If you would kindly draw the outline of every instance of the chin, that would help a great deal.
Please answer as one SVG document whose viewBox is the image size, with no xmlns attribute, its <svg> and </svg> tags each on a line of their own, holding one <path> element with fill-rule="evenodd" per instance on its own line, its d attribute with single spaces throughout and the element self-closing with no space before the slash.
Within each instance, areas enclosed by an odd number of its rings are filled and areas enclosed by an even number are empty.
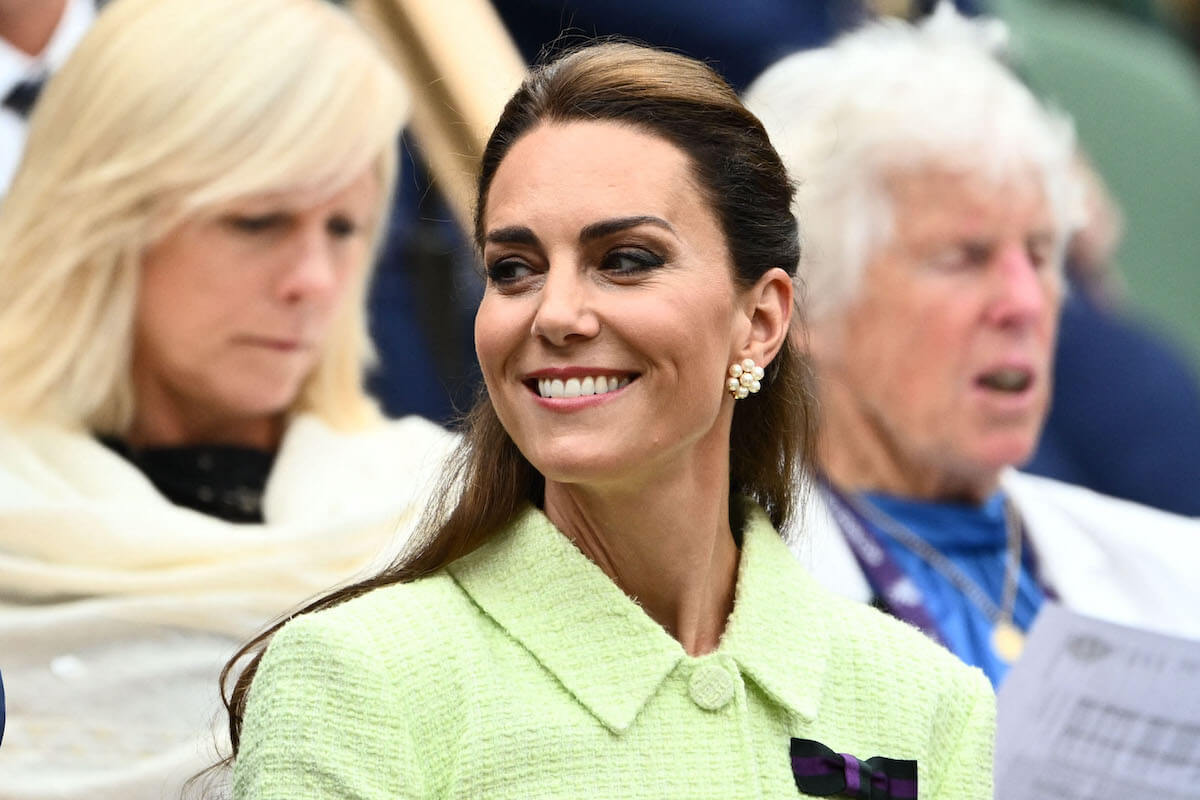
<svg viewBox="0 0 1200 800">
<path fill-rule="evenodd" d="M 294 406 L 299 396 L 299 388 L 283 387 L 271 387 L 273 388 L 233 393 L 226 397 L 225 404 L 228 408 L 236 410 L 240 415 L 249 417 L 264 416 L 273 416 L 287 412 Z"/>
<path fill-rule="evenodd" d="M 583 451 L 577 447 L 556 447 L 548 449 L 535 448 L 526 454 L 526 458 L 547 481 L 565 484 L 593 485 L 610 482 L 615 478 L 630 474 L 632 468 L 627 459 L 616 456 L 610 452 L 600 453 Z"/>
<path fill-rule="evenodd" d="M 999 437 L 985 443 L 977 453 L 976 460 L 983 471 L 990 471 L 997 475 L 1005 469 L 1010 467 L 1019 468 L 1032 458 L 1037 442 L 1036 435 L 1007 436 Z"/>
</svg>

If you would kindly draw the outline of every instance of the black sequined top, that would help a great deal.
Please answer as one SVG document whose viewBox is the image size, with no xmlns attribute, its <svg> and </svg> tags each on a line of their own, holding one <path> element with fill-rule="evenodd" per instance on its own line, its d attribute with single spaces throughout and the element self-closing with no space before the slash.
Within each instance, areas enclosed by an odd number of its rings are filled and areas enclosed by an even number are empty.
<svg viewBox="0 0 1200 800">
<path fill-rule="evenodd" d="M 262 505 L 264 491 L 275 459 L 275 453 L 246 447 L 214 445 L 171 447 L 132 448 L 120 439 L 101 437 L 100 441 L 137 467 L 166 498 L 175 504 L 234 523 L 260 523 L 264 521 Z"/>
</svg>

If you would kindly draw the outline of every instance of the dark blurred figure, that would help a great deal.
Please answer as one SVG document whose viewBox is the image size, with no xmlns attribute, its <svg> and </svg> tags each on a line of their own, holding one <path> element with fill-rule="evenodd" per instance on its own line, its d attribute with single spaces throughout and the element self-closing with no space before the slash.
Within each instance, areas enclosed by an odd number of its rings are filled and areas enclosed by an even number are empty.
<svg viewBox="0 0 1200 800">
<path fill-rule="evenodd" d="M 374 278 L 370 298 L 369 328 L 380 360 L 367 385 L 389 415 L 417 414 L 443 423 L 452 421 L 460 411 L 470 407 L 479 379 L 471 336 L 473 312 L 482 290 L 473 247 L 468 243 L 421 160 L 414 154 L 410 132 L 401 137 L 401 167 L 390 225 Z"/>
<path fill-rule="evenodd" d="M 873 13 L 884 12 L 912 16 L 927 13 L 934 5 L 926 0 L 891 2 L 884 0 L 830 0 L 802 3 L 791 0 L 747 0 L 735 4 L 720 0 L 642 0 L 636 3 L 614 3 L 607 0 L 493 0 L 527 61 L 533 61 L 542 49 L 554 42 L 562 33 L 579 38 L 614 36 L 632 37 L 656 46 L 671 48 L 708 62 L 739 92 L 766 67 L 788 53 L 825 44 L 836 35 L 856 26 Z M 957 0 L 956 7 L 969 14 L 980 10 L 979 0 Z"/>
<path fill-rule="evenodd" d="M 1185 515 L 1200 516 L 1200 384 L 1185 355 L 1169 340 L 1125 312 L 1112 259 L 1124 228 L 1121 215 L 1102 180 L 1088 163 L 1077 161 L 1084 191 L 1088 222 L 1074 235 L 1066 260 L 1067 293 L 1063 304 L 1055 355 L 1056 371 L 1051 408 L 1035 455 L 1024 470 Z"/>
<path fill-rule="evenodd" d="M 1072 281 L 1062 311 L 1056 354 L 1056 374 L 1052 404 L 1038 449 L 1024 470 L 1185 515 L 1200 516 L 1200 399 L 1196 379 L 1181 351 L 1140 324 L 1102 306 Z"/>
</svg>

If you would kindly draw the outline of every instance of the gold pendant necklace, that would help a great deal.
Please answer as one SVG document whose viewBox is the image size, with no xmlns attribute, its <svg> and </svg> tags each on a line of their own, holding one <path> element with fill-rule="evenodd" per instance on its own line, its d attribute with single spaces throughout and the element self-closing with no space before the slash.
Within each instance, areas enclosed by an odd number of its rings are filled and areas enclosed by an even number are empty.
<svg viewBox="0 0 1200 800">
<path fill-rule="evenodd" d="M 1022 541 L 1022 526 L 1012 501 L 1006 499 L 1005 506 L 1006 530 L 1007 534 L 1006 553 L 1005 581 L 1000 614 L 993 622 L 991 641 L 993 651 L 1002 660 L 1009 664 L 1014 663 L 1020 656 L 1024 647 L 1025 635 L 1014 622 L 1016 594 L 1019 587 Z"/>
<path fill-rule="evenodd" d="M 1024 647 L 1025 635 L 1012 621 L 1003 620 L 995 623 L 991 638 L 991 646 L 996 655 L 1002 660 L 1010 664 L 1016 661 L 1020 656 Z"/>
</svg>

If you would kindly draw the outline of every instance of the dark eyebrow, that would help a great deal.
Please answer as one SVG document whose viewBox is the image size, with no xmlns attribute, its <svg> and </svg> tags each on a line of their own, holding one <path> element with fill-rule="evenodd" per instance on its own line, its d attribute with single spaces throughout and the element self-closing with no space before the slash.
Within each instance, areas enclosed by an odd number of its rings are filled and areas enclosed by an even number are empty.
<svg viewBox="0 0 1200 800">
<path fill-rule="evenodd" d="M 535 246 L 539 245 L 539 240 L 529 227 L 522 226 L 510 226 L 488 232 L 485 237 L 485 242 L 504 244 L 517 244 Z"/>
<path fill-rule="evenodd" d="M 653 225 L 664 229 L 674 234 L 674 229 L 667 221 L 658 217 L 647 215 L 642 215 L 605 220 L 587 225 L 581 230 L 579 238 L 582 243 L 602 238 L 618 232 L 643 225 Z"/>
</svg>

